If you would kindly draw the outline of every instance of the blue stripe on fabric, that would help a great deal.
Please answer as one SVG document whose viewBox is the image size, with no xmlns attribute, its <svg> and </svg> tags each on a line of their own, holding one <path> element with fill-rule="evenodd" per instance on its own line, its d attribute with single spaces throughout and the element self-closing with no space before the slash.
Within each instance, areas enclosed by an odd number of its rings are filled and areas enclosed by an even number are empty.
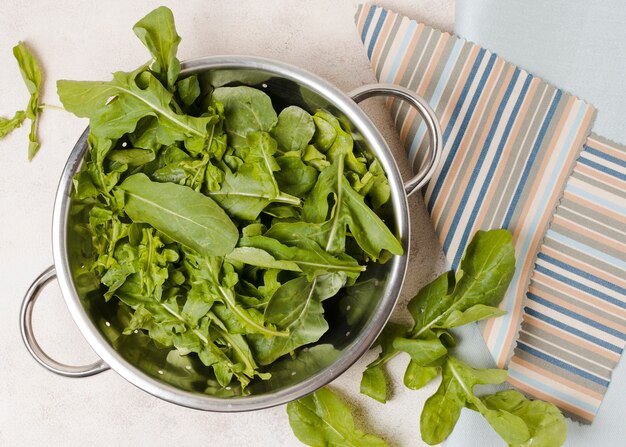
<svg viewBox="0 0 626 447">
<path fill-rule="evenodd" d="M 367 34 L 370 25 L 374 15 L 377 8 L 375 7 L 371 7 L 366 18 L 363 29 L 361 35 L 361 39 L 364 44 Z"/>
<path fill-rule="evenodd" d="M 626 289 L 589 273 L 554 258 L 541 252 L 538 254 L 538 258 L 550 263 L 583 278 L 596 283 L 602 286 L 612 290 L 625 296 L 626 296 Z"/>
<path fill-rule="evenodd" d="M 464 44 L 463 40 L 455 39 L 455 42 L 449 57 L 444 68 L 431 98 L 429 102 L 434 111 L 439 105 L 443 91 L 449 80 L 450 75 L 456 63 Z M 409 161 L 414 157 L 420 143 L 423 138 L 426 131 L 426 126 L 422 121 L 412 142 L 408 155 Z"/>
<path fill-rule="evenodd" d="M 534 270 L 545 274 L 564 283 L 581 290 L 594 296 L 617 306 L 626 310 L 626 303 L 621 301 L 602 292 L 579 282 L 551 270 L 541 265 L 536 265 Z"/>
<path fill-rule="evenodd" d="M 593 161 L 582 157 L 577 160 L 581 163 L 591 167 L 621 180 L 626 181 L 626 174 L 622 173 Z"/>
<path fill-rule="evenodd" d="M 574 366 L 570 364 L 538 350 L 518 340 L 517 348 L 543 360 L 565 370 L 603 386 L 607 388 L 610 382 L 595 375 Z"/>
<path fill-rule="evenodd" d="M 590 146 L 585 146 L 585 152 L 595 155 L 610 162 L 622 167 L 626 168 L 626 161 L 620 159 L 609 154 L 603 152 Z"/>
<path fill-rule="evenodd" d="M 460 262 L 462 254 L 462 247 L 465 247 L 470 236 L 470 232 L 474 222 L 483 203 L 483 199 L 490 182 L 497 167 L 509 135 L 525 97 L 532 79 L 532 75 L 527 75 L 521 91 L 515 103 L 501 139 L 500 140 L 493 160 L 490 166 L 485 180 L 482 185 L 475 204 L 468 220 L 464 225 L 465 229 L 459 244 L 460 250 L 458 250 L 452 263 L 452 269 L 456 270 Z M 483 147 L 481 155 L 477 165 L 474 169 L 469 185 L 474 185 L 481 168 L 484 157 L 487 153 L 506 107 L 513 89 L 519 77 L 520 69 L 516 68 L 502 100 L 499 106 L 496 114 L 497 118 L 492 125 L 487 138 Z M 456 213 L 448 236 L 456 231 L 469 196 L 471 192 L 471 188 L 467 188 L 464 193 L 459 209 Z"/>
<path fill-rule="evenodd" d="M 383 9 L 376 25 L 371 39 L 367 50 L 368 58 L 371 59 L 372 53 L 377 40 L 381 29 L 387 15 L 387 10 Z"/>
<path fill-rule="evenodd" d="M 613 201 L 607 200 L 589 191 L 568 183 L 566 186 L 565 191 L 570 192 L 574 194 L 584 198 L 591 202 L 601 205 L 606 208 L 612 211 L 620 213 L 623 215 L 626 215 L 626 207 L 620 206 L 617 202 Z"/>
<path fill-rule="evenodd" d="M 455 106 L 449 122 L 442 136 L 442 146 L 445 147 L 447 143 L 447 140 L 457 120 L 470 88 L 476 76 L 479 67 L 482 62 L 486 50 L 481 48 L 473 65 L 468 78 L 463 88 L 459 99 Z M 431 212 L 443 184 L 443 182 L 450 168 L 450 166 L 456 154 L 456 149 L 458 148 L 453 147 L 443 163 L 441 171 L 433 188 L 431 196 L 428 203 L 428 210 Z"/>
<path fill-rule="evenodd" d="M 547 117 L 545 118 L 532 150 L 517 187 L 502 226 L 504 228 L 508 228 L 510 224 L 511 219 L 526 183 L 531 170 L 534 164 L 534 161 L 540 148 L 546 133 L 548 127 L 551 122 L 562 94 L 561 90 L 557 90 L 557 92 L 548 111 Z"/>
<path fill-rule="evenodd" d="M 598 407 L 576 398 L 571 395 L 571 393 L 567 393 L 549 386 L 549 385 L 526 375 L 515 369 L 509 369 L 509 377 L 515 378 L 540 390 L 550 394 L 565 402 L 568 402 L 577 407 L 587 411 L 595 415 L 597 413 Z"/>
<path fill-rule="evenodd" d="M 463 196 L 455 215 L 456 224 L 458 224 L 457 218 L 465 207 L 467 203 L 467 199 L 483 162 L 486 155 L 487 149 L 483 148 L 479 157 L 478 164 L 473 170 L 471 179 L 468 186 L 464 192 Z M 495 62 L 497 56 L 493 53 L 489 59 L 487 66 L 482 75 L 477 88 L 470 103 L 469 108 L 470 112 L 474 110 Z M 461 141 L 465 135 L 465 131 L 472 117 L 472 112 L 465 115 L 452 146 L 456 153 Z M 447 233 L 443 245 L 444 252 L 449 259 L 448 251 L 456 228 L 454 220 L 453 225 Z M 463 248 L 461 245 L 453 258 L 454 260 L 450 268 L 456 270 L 457 266 L 456 261 L 458 254 Z"/>
<path fill-rule="evenodd" d="M 554 303 L 535 294 L 528 292 L 527 297 L 531 300 L 543 305 L 551 309 L 575 319 L 604 332 L 621 339 L 626 340 L 626 334 L 614 329 L 601 324 L 594 320 L 583 316 L 575 312 Z"/>
<path fill-rule="evenodd" d="M 406 50 L 413 36 L 413 33 L 417 27 L 417 22 L 413 21 L 410 21 L 402 42 L 397 52 L 391 68 L 388 75 L 387 79 L 384 81 L 391 83 L 397 72 L 400 64 L 404 58 L 406 54 Z"/>
<path fill-rule="evenodd" d="M 626 262 L 581 242 L 570 238 L 554 230 L 548 230 L 546 237 L 572 248 L 573 248 L 580 252 L 601 260 L 606 263 L 611 264 L 623 270 L 626 270 Z"/>
<path fill-rule="evenodd" d="M 553 326 L 557 327 L 563 330 L 579 337 L 611 351 L 616 353 L 621 354 L 623 349 L 604 340 L 598 338 L 580 330 L 572 327 L 564 323 L 526 306 L 524 310 L 525 313 Z"/>
</svg>

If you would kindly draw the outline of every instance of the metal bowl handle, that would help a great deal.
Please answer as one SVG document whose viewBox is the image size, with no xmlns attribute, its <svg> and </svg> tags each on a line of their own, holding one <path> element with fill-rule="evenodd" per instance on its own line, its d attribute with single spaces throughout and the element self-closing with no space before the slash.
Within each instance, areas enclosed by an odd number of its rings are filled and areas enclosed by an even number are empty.
<svg viewBox="0 0 626 447">
<path fill-rule="evenodd" d="M 357 103 L 365 99 L 375 96 L 390 96 L 407 101 L 411 105 L 416 109 L 423 119 L 428 130 L 430 141 L 428 164 L 404 184 L 406 195 L 410 195 L 425 185 L 430 179 L 438 166 L 442 151 L 442 134 L 439 122 L 433 110 L 425 100 L 407 88 L 391 84 L 381 84 L 364 85 L 347 94 Z M 417 151 L 410 161 L 412 167 L 415 165 L 417 155 Z"/>
<path fill-rule="evenodd" d="M 101 359 L 89 365 L 81 366 L 72 366 L 61 363 L 53 359 L 45 353 L 39 345 L 34 335 L 32 324 L 32 314 L 34 305 L 41 291 L 50 281 L 56 277 L 56 272 L 54 266 L 51 266 L 35 279 L 26 293 L 22 305 L 20 315 L 20 327 L 22 338 L 28 350 L 38 363 L 50 371 L 59 375 L 70 377 L 84 377 L 94 375 L 110 369 Z"/>
</svg>

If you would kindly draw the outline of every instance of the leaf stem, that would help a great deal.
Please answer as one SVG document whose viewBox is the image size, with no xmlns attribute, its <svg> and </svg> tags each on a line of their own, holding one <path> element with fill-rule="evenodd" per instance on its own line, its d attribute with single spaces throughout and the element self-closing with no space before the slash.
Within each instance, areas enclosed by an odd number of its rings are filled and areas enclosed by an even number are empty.
<svg viewBox="0 0 626 447">
<path fill-rule="evenodd" d="M 49 104 L 45 104 L 43 103 L 38 106 L 39 111 L 40 110 L 52 110 L 61 111 L 69 113 L 66 109 L 60 106 Z"/>
</svg>

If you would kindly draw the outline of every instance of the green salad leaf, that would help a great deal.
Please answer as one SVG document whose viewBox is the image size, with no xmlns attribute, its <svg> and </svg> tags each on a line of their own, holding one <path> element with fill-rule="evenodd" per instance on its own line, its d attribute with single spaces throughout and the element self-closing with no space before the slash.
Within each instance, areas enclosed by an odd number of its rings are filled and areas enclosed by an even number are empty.
<svg viewBox="0 0 626 447">
<path fill-rule="evenodd" d="M 125 212 L 134 222 L 147 223 L 172 239 L 207 256 L 223 256 L 230 253 L 236 245 L 239 234 L 237 228 L 225 212 L 210 198 L 185 186 L 168 183 L 152 182 L 145 174 L 139 173 L 126 178 L 118 187 L 126 193 Z"/>
<path fill-rule="evenodd" d="M 332 447 L 383 447 L 388 445 L 383 439 L 371 434 L 367 434 L 356 428 L 350 408 L 328 388 L 323 388 L 306 397 L 288 404 L 287 411 L 291 428 L 298 439 L 306 445 L 317 447 L 327 446 Z"/>
<path fill-rule="evenodd" d="M 19 42 L 13 49 L 13 54 L 17 62 L 24 82 L 30 95 L 26 110 L 15 112 L 13 118 L 5 118 L 0 116 L 0 139 L 4 138 L 14 130 L 20 127 L 27 118 L 31 121 L 31 126 L 29 136 L 28 158 L 30 162 L 39 150 L 40 146 L 37 134 L 38 121 L 41 111 L 41 107 L 39 98 L 42 79 L 41 72 L 38 62 L 23 42 Z"/>
<path fill-rule="evenodd" d="M 169 8 L 161 6 L 151 12 L 133 26 L 133 31 L 141 41 L 149 50 L 153 57 L 153 62 L 151 66 L 151 70 L 163 85 L 167 86 L 168 90 L 173 91 L 176 82 L 181 68 L 180 63 L 176 56 L 179 43 L 181 39 L 176 31 L 173 14 Z"/>
</svg>

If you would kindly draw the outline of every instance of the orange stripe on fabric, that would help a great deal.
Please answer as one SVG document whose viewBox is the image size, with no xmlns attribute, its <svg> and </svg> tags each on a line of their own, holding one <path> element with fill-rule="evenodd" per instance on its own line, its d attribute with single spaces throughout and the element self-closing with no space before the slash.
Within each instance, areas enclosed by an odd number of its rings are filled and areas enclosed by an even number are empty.
<svg viewBox="0 0 626 447">
<path fill-rule="evenodd" d="M 471 167 L 475 167 L 488 133 L 498 108 L 492 108 L 488 117 L 487 123 L 483 129 L 478 129 L 478 124 L 483 117 L 483 113 L 487 106 L 496 84 L 497 79 L 501 73 L 505 62 L 498 58 L 489 75 L 481 96 L 474 110 L 470 121 L 467 127 L 469 129 L 482 130 L 477 145 L 478 150 L 470 151 L 468 146 L 475 137 L 475 133 L 468 133 L 464 135 L 459 144 L 457 155 L 451 163 L 446 179 L 441 188 L 439 195 L 450 203 L 449 207 L 450 211 L 442 225 L 439 229 L 441 236 L 447 235 L 454 220 L 456 211 L 462 199 L 462 194 L 455 194 L 450 190 L 461 175 L 461 184 L 470 186 L 469 181 L 473 172 Z M 503 83 L 497 93 L 497 103 L 501 100 L 506 91 L 506 83 Z M 462 173 L 461 167 L 466 164 L 471 168 Z M 473 227 L 480 226 L 474 223 Z M 458 156 L 463 153 L 463 157 Z"/>
<path fill-rule="evenodd" d="M 528 325 L 546 332 L 575 344 L 583 349 L 593 352 L 605 358 L 614 362 L 619 361 L 621 355 L 605 348 L 597 345 L 557 327 L 546 323 L 528 314 L 524 314 L 522 320 Z"/>
<path fill-rule="evenodd" d="M 625 218 L 619 213 L 617 213 L 603 206 L 590 201 L 582 197 L 565 190 L 564 194 L 564 198 L 583 206 L 617 221 L 621 221 Z"/>
<path fill-rule="evenodd" d="M 593 138 L 594 137 L 589 137 L 586 144 L 591 147 L 599 150 L 621 160 L 626 162 L 626 151 L 622 151 L 610 145 Z"/>
<path fill-rule="evenodd" d="M 578 163 L 574 171 L 580 173 L 585 174 L 605 184 L 610 185 L 622 191 L 626 190 L 626 182 L 613 176 L 605 174 L 605 173 L 589 166 Z"/>
<path fill-rule="evenodd" d="M 399 14 L 389 11 L 385 19 L 382 27 L 377 39 L 372 56 L 371 61 L 371 66 L 377 66 L 379 62 L 380 57 L 389 37 L 389 33 Z"/>
<path fill-rule="evenodd" d="M 358 33 L 361 34 L 363 30 L 365 23 L 367 17 L 370 10 L 370 9 L 374 7 L 372 4 L 366 3 L 367 4 L 363 4 L 363 5 L 357 25 Z"/>
<path fill-rule="evenodd" d="M 511 361 L 511 362 L 522 366 L 554 381 L 562 384 L 568 387 L 599 401 L 603 399 L 603 394 L 590 389 L 581 384 L 577 383 L 529 362 L 519 357 L 514 356 Z"/>
<path fill-rule="evenodd" d="M 460 96 L 469 76 L 471 70 L 479 53 L 479 48 L 476 46 L 472 46 L 464 67 L 456 82 L 455 88 L 441 117 L 441 127 L 445 129 L 450 121 L 453 110 L 453 107 L 448 107 L 449 104 L 454 104 L 458 103 Z M 435 227 L 437 227 L 441 213 L 445 204 L 445 200 L 437 200 L 434 205 L 431 214 L 431 219 Z M 447 152 L 444 152 L 444 157 L 447 157 Z M 442 237 L 442 233 L 440 233 L 440 238 Z"/>
<path fill-rule="evenodd" d="M 541 252 L 563 262 L 567 263 L 569 265 L 591 274 L 606 281 L 620 286 L 626 288 L 626 278 L 620 278 L 604 270 L 595 267 L 574 257 L 568 255 L 554 248 L 545 245 L 541 247 Z"/>
<path fill-rule="evenodd" d="M 451 195 L 451 189 L 460 176 L 460 184 L 470 186 L 470 180 L 474 172 L 470 168 L 461 173 L 461 167 L 466 164 L 471 167 L 475 166 L 481 154 L 481 149 L 484 145 L 498 110 L 497 107 L 492 107 L 485 125 L 482 129 L 478 129 L 478 124 L 484 115 L 488 100 L 491 96 L 497 79 L 500 75 L 505 64 L 504 60 L 497 58 L 479 101 L 474 110 L 468 129 L 482 130 L 474 151 L 470 152 L 467 147 L 474 140 L 475 133 L 466 133 L 459 144 L 459 150 L 448 171 L 448 177 L 452 181 L 444 182 L 440 194 L 450 197 L 452 201 L 448 215 L 441 228 L 441 235 L 448 234 L 458 208 L 463 198 L 462 194 Z M 506 74 L 505 80 L 496 94 L 496 104 L 500 103 L 506 92 L 509 82 L 513 76 L 513 71 L 511 66 Z M 480 227 L 481 222 L 477 220 L 468 224 L 472 225 L 471 235 Z M 458 153 L 464 153 L 465 157 L 459 157 Z M 469 163 L 465 162 L 468 156 L 470 157 Z"/>
<path fill-rule="evenodd" d="M 411 39 L 408 47 L 400 65 L 397 70 L 392 83 L 398 84 L 404 75 L 407 68 L 411 59 L 408 55 L 410 55 L 414 52 L 418 42 L 421 37 L 422 33 L 426 29 L 425 24 L 419 23 L 415 30 Z"/>
<path fill-rule="evenodd" d="M 518 120 L 515 125 L 513 130 L 514 134 L 508 140 L 503 150 L 503 155 L 506 154 L 506 159 L 499 163 L 494 178 L 499 179 L 503 178 L 505 174 L 504 170 L 508 164 L 510 159 L 518 155 L 511 148 L 516 140 L 521 128 L 523 120 Z M 495 335 L 496 331 L 496 327 L 500 328 L 503 323 L 497 319 L 489 319 L 485 325 L 483 332 L 483 336 L 487 341 Z M 528 93 L 527 98 L 532 98 L 535 94 L 541 84 L 535 77 L 531 82 Z M 495 194 L 501 192 L 501 188 L 489 188 L 485 202 L 490 204 L 495 198 Z M 487 219 L 486 213 L 488 212 L 489 207 L 484 207 L 481 211 L 478 217 L 482 223 Z M 532 101 L 524 101 L 521 112 L 525 115 L 527 113 Z M 501 307 L 505 306 L 508 299 L 508 294 L 501 303 Z M 515 71 L 515 66 L 510 66 L 511 73 Z M 500 365 L 504 366 L 504 362 Z"/>
<path fill-rule="evenodd" d="M 599 233 L 591 231 L 587 228 L 575 222 L 564 218 L 557 214 L 554 218 L 554 223 L 571 230 L 601 244 L 621 251 L 626 252 L 626 245 L 620 241 Z"/>
<path fill-rule="evenodd" d="M 446 43 L 450 36 L 449 34 L 442 34 L 439 39 L 432 56 L 427 69 L 416 91 L 418 95 L 423 97 L 428 88 L 433 75 L 441 59 Z M 407 135 L 418 115 L 415 108 L 411 108 L 405 117 L 405 119 L 400 131 L 400 139 L 403 144 L 405 144 L 407 137 Z"/>
<path fill-rule="evenodd" d="M 501 161 L 497 165 L 493 176 L 494 184 L 498 184 L 504 175 L 510 160 L 516 155 L 515 151 L 511 150 L 511 146 L 516 142 L 524 121 L 523 119 L 517 119 L 510 133 L 504 148 L 503 148 Z M 484 201 L 485 204 L 491 204 L 496 193 L 501 193 L 501 189 L 493 187 L 488 189 Z M 537 90 L 540 83 L 535 77 L 529 86 L 526 98 L 533 98 Z M 477 221 L 481 222 L 485 222 L 487 218 L 486 214 L 489 210 L 489 206 L 482 207 L 477 216 Z M 526 99 L 523 103 L 518 115 L 521 117 L 527 114 L 532 101 Z M 511 77 L 515 70 L 515 66 L 509 65 L 509 72 Z M 506 82 L 511 81 L 508 72 Z"/>
<path fill-rule="evenodd" d="M 585 302 L 599 308 L 617 315 L 621 318 L 626 318 L 626 311 L 620 307 L 611 303 L 584 292 L 577 288 L 569 285 L 553 278 L 541 272 L 535 271 L 533 280 L 551 287 L 566 294 L 574 297 L 580 301 Z"/>
<path fill-rule="evenodd" d="M 548 300 L 552 303 L 569 310 L 583 317 L 584 317 L 620 332 L 626 332 L 626 320 L 622 323 L 616 322 L 601 316 L 596 313 L 580 307 L 574 303 L 562 299 L 544 290 L 537 289 L 532 283 L 528 290 L 529 292 Z"/>
</svg>

